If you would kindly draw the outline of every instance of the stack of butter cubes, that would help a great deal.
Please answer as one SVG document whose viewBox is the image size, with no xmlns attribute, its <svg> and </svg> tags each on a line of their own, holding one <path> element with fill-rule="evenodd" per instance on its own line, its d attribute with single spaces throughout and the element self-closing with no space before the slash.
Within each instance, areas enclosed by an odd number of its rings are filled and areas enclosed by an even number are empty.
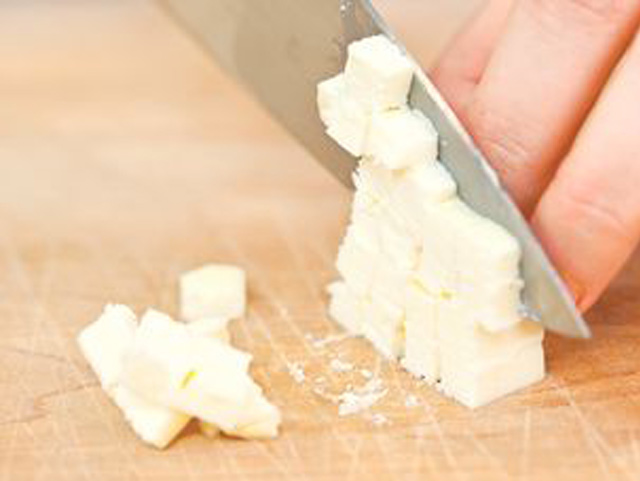
<svg viewBox="0 0 640 481">
<path fill-rule="evenodd" d="M 523 283 L 519 274 L 520 247 L 514 237 L 502 227 L 476 213 L 457 196 L 455 181 L 438 160 L 438 133 L 429 119 L 409 106 L 407 97 L 414 74 L 414 65 L 386 36 L 378 35 L 352 43 L 348 49 L 348 58 L 344 72 L 318 84 L 318 109 L 328 135 L 360 161 L 354 176 L 355 191 L 350 222 L 338 253 L 337 267 L 342 279 L 330 285 L 330 315 L 352 333 L 365 336 L 387 357 L 399 359 L 405 368 L 469 407 L 476 407 L 540 380 L 544 375 L 543 330 L 538 323 L 523 318 L 520 299 Z"/>
</svg>

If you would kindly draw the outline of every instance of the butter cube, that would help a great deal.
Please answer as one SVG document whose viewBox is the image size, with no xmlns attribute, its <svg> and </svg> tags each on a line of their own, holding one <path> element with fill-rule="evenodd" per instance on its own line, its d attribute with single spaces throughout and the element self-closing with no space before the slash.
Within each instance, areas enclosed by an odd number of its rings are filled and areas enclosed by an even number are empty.
<svg viewBox="0 0 640 481">
<path fill-rule="evenodd" d="M 230 341 L 230 335 L 227 326 L 229 322 L 229 319 L 213 318 L 207 319 L 200 319 L 187 324 L 187 329 L 196 335 L 199 335 L 217 339 L 228 344 Z"/>
<path fill-rule="evenodd" d="M 190 420 L 190 416 L 171 409 L 148 401 L 123 386 L 117 385 L 112 393 L 113 401 L 122 411 L 125 418 L 139 437 L 144 441 L 160 449 L 165 448 L 184 428 Z"/>
<path fill-rule="evenodd" d="M 343 282 L 334 282 L 327 287 L 330 298 L 329 307 L 329 314 L 332 319 L 340 324 L 352 334 L 358 335 L 362 333 L 362 323 L 363 319 L 362 304 L 357 295 Z"/>
<path fill-rule="evenodd" d="M 180 279 L 180 301 L 181 317 L 186 321 L 193 321 L 205 318 L 215 318 L 230 319 L 242 317 L 245 313 L 246 297 L 246 276 L 244 271 L 236 266 L 219 264 L 209 264 L 202 267 L 183 274 Z"/>
<path fill-rule="evenodd" d="M 337 120 L 340 114 L 340 105 L 341 101 L 344 96 L 344 76 L 342 73 L 318 83 L 317 88 L 317 104 L 319 116 L 325 126 L 334 124 Z"/>
<path fill-rule="evenodd" d="M 405 353 L 402 362 L 403 367 L 416 376 L 420 377 L 430 383 L 436 382 L 440 375 L 440 352 L 438 334 L 438 302 L 432 297 L 426 293 L 417 284 L 413 283 L 408 286 L 406 294 L 406 330 Z"/>
<path fill-rule="evenodd" d="M 339 249 L 336 267 L 348 286 L 359 296 L 365 296 L 369 293 L 375 274 L 376 264 L 371 260 L 379 253 L 372 249 L 370 244 L 363 242 L 351 228 L 343 240 Z"/>
<path fill-rule="evenodd" d="M 122 367 L 122 356 L 134 338 L 137 327 L 137 318 L 131 309 L 123 305 L 115 305 L 111 304 L 106 306 L 103 312 L 95 322 L 84 328 L 78 337 L 78 342 L 84 356 L 97 376 L 103 388 L 107 391 L 112 390 L 118 383 Z"/>
<path fill-rule="evenodd" d="M 414 68 L 411 62 L 399 49 L 393 42 L 383 35 L 370 37 L 351 43 L 348 48 L 348 55 L 344 75 L 348 95 L 355 99 L 369 111 L 384 110 L 401 107 L 405 105 L 413 76 Z"/>
<path fill-rule="evenodd" d="M 512 392 L 516 391 L 541 380 L 544 376 L 545 371 L 544 362 L 544 355 L 541 343 L 530 343 L 517 350 L 511 350 L 503 357 L 484 362 L 480 359 L 470 362 L 457 362 L 445 354 L 442 360 L 442 380 L 440 386 L 444 393 L 453 397 L 468 407 L 473 408 L 484 405 Z"/>
<path fill-rule="evenodd" d="M 362 156 L 367 139 L 370 121 L 370 113 L 346 94 L 344 76 L 341 74 L 319 83 L 317 89 L 317 103 L 320 117 L 326 128 L 327 134 L 352 155 L 357 157 Z"/>
<path fill-rule="evenodd" d="M 175 410 L 156 404 L 136 394 L 121 384 L 120 379 L 123 369 L 124 357 L 134 340 L 138 326 L 135 314 L 127 306 L 117 305 L 108 305 L 99 319 L 83 330 L 78 339 L 82 351 L 94 371 L 100 380 L 103 388 L 119 408 L 134 431 L 142 440 L 160 449 L 164 448 L 179 434 L 189 421 L 190 417 Z"/>
<path fill-rule="evenodd" d="M 452 177 L 440 162 L 421 162 L 397 174 L 394 178 L 394 184 L 390 204 L 390 208 L 403 223 L 408 234 L 420 240 L 427 234 L 427 229 L 433 231 L 428 222 L 431 210 L 441 204 L 454 199 L 456 194 L 456 185 Z"/>
<path fill-rule="evenodd" d="M 405 314 L 403 309 L 390 302 L 385 298 L 373 297 L 363 303 L 363 335 L 386 357 L 392 359 L 401 357 L 404 353 L 405 335 Z"/>
<path fill-rule="evenodd" d="M 368 141 L 365 147 L 365 155 L 390 170 L 400 170 L 417 164 L 434 162 L 438 155 L 438 135 L 432 123 L 419 111 L 407 108 L 373 113 L 369 131 Z"/>
</svg>

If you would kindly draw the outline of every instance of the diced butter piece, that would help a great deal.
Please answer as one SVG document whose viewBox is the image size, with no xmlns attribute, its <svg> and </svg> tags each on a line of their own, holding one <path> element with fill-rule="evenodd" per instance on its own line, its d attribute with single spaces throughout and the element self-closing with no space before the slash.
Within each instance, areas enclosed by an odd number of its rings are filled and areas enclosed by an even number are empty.
<svg viewBox="0 0 640 481">
<path fill-rule="evenodd" d="M 362 306 L 362 302 L 354 292 L 343 282 L 334 282 L 328 286 L 327 290 L 330 296 L 329 313 L 330 317 L 341 325 L 351 333 L 357 335 L 362 334 L 362 323 L 363 319 Z"/>
<path fill-rule="evenodd" d="M 348 56 L 344 73 L 348 95 L 366 107 L 369 111 L 378 110 L 384 110 L 401 107 L 405 105 L 413 76 L 414 68 L 410 60 L 404 56 L 396 45 L 384 35 L 370 37 L 351 43 L 348 48 Z"/>
<path fill-rule="evenodd" d="M 439 204 L 455 199 L 456 191 L 456 185 L 451 176 L 440 162 L 423 163 L 415 165 L 395 176 L 394 187 L 391 192 L 390 209 L 402 222 L 406 228 L 406 234 L 421 240 L 425 234 L 425 229 L 430 229 L 427 222 L 429 211 Z"/>
<path fill-rule="evenodd" d="M 232 319 L 241 317 L 245 314 L 246 298 L 246 276 L 244 271 L 236 266 L 220 264 L 209 264 L 202 267 L 183 274 L 180 279 L 180 301 L 181 317 L 186 321 L 192 321 L 209 318 L 215 318 Z"/>
<path fill-rule="evenodd" d="M 120 380 L 125 352 L 133 342 L 137 328 L 137 318 L 130 309 L 122 305 L 108 305 L 98 320 L 84 329 L 79 336 L 78 341 L 82 351 L 107 393 L 121 410 L 134 431 L 142 440 L 158 448 L 164 448 L 179 434 L 189 421 L 190 416 L 146 400 L 120 384 Z"/>
<path fill-rule="evenodd" d="M 230 341 L 230 335 L 227 328 L 229 321 L 228 319 L 218 318 L 206 318 L 204 319 L 200 319 L 187 324 L 187 328 L 196 335 L 200 335 L 217 339 L 228 344 Z"/>
<path fill-rule="evenodd" d="M 341 100 L 344 96 L 344 74 L 339 74 L 320 82 L 317 86 L 317 105 L 320 118 L 325 126 L 332 125 L 337 121 L 340 115 L 340 106 Z"/>
<path fill-rule="evenodd" d="M 433 209 L 437 205 L 455 199 L 456 186 L 451 176 L 439 162 L 422 162 L 402 171 L 391 171 L 377 164 L 369 159 L 362 159 L 354 175 L 354 183 L 357 189 L 354 198 L 353 215 L 362 211 L 379 214 L 385 212 L 395 217 L 398 222 L 402 223 L 408 234 L 417 239 L 421 239 L 425 234 L 425 229 L 429 228 L 427 221 L 427 210 Z"/>
<path fill-rule="evenodd" d="M 523 388 L 541 380 L 545 374 L 543 349 L 541 343 L 530 343 L 517 350 L 510 350 L 506 356 L 486 362 L 477 359 L 472 362 L 457 362 L 444 355 L 442 362 L 442 380 L 440 386 L 444 393 L 453 397 L 468 407 L 473 408 L 487 404 L 505 395 Z"/>
<path fill-rule="evenodd" d="M 345 237 L 339 249 L 337 263 L 337 268 L 347 284 L 358 296 L 365 296 L 369 293 L 375 274 L 375 264 L 371 259 L 376 255 L 376 251 L 370 248 L 368 244 L 361 241 L 353 229 Z"/>
<path fill-rule="evenodd" d="M 364 109 L 362 105 L 356 102 L 346 94 L 344 76 L 340 74 L 318 84 L 317 93 L 317 101 L 321 120 L 325 125 L 327 134 L 352 155 L 358 157 L 362 155 L 367 141 L 371 114 Z"/>
<path fill-rule="evenodd" d="M 371 295 L 380 299 L 384 299 L 394 305 L 399 306 L 404 306 L 406 302 L 406 292 L 408 288 L 411 277 L 411 271 L 407 269 L 403 268 L 386 255 L 382 255 L 370 261 L 375 264 L 375 276 L 370 291 Z"/>
<path fill-rule="evenodd" d="M 220 341 L 228 344 L 231 341 L 230 334 L 227 328 L 229 320 L 225 319 L 220 319 L 213 318 L 209 319 L 201 319 L 187 324 L 187 329 L 197 335 L 202 335 L 208 337 L 214 338 Z M 218 427 L 210 423 L 199 420 L 199 425 L 201 432 L 208 437 L 217 437 L 220 432 Z"/>
<path fill-rule="evenodd" d="M 383 298 L 373 297 L 363 303 L 363 333 L 384 356 L 388 358 L 398 358 L 402 356 L 404 352 L 405 334 L 405 313 L 401 308 Z"/>
<path fill-rule="evenodd" d="M 474 212 L 460 200 L 456 199 L 434 207 L 425 212 L 425 230 L 421 264 L 418 270 L 421 280 L 428 290 L 441 293 L 446 297 L 452 297 L 466 315 L 468 324 L 480 324 L 492 331 L 505 329 L 520 322 L 522 317 L 519 312 L 521 283 L 518 272 L 520 250 L 516 241 L 502 228 Z"/>
<path fill-rule="evenodd" d="M 78 342 L 84 356 L 97 376 L 103 388 L 107 391 L 112 390 L 118 383 L 122 367 L 122 356 L 134 338 L 137 327 L 137 318 L 133 311 L 126 306 L 110 304 L 106 306 L 103 312 L 95 322 L 84 328 L 78 337 Z"/>
<path fill-rule="evenodd" d="M 438 316 L 437 301 L 422 289 L 417 283 L 413 282 L 408 287 L 406 294 L 406 329 L 405 356 L 402 361 L 402 365 L 410 372 L 416 376 L 423 378 L 430 383 L 436 382 L 440 375 L 440 357 L 438 337 Z"/>
<path fill-rule="evenodd" d="M 126 353 L 122 379 L 123 385 L 152 402 L 186 413 L 217 426 L 227 434 L 243 437 L 271 437 L 276 435 L 280 419 L 279 410 L 265 399 L 259 386 L 254 383 L 248 373 L 251 356 L 215 339 L 198 336 L 182 325 L 173 321 L 169 317 L 150 309 L 143 317 L 133 343 Z"/>
<path fill-rule="evenodd" d="M 386 168 L 392 170 L 404 169 L 416 164 L 434 162 L 438 154 L 438 135 L 432 123 L 422 114 L 415 110 L 406 108 L 380 112 L 374 112 L 371 119 L 367 144 L 365 148 L 365 155 Z"/>
<path fill-rule="evenodd" d="M 190 420 L 190 416 L 160 405 L 147 401 L 124 386 L 117 385 L 112 392 L 113 401 L 122 411 L 127 421 L 142 440 L 160 449 L 165 448 L 184 428 Z"/>
</svg>

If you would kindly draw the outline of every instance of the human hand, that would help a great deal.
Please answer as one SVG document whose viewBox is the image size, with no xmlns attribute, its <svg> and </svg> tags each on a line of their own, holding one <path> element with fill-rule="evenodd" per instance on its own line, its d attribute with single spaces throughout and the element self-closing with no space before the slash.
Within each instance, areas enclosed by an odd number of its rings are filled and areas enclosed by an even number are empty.
<svg viewBox="0 0 640 481">
<path fill-rule="evenodd" d="M 640 18 L 640 0 L 491 0 L 485 9 L 453 43 L 433 71 L 431 77 L 450 102 L 500 176 L 522 211 L 530 220 L 549 255 L 574 294 L 579 308 L 584 311 L 594 303 L 634 250 L 640 238 L 640 34 L 636 35 Z"/>
</svg>

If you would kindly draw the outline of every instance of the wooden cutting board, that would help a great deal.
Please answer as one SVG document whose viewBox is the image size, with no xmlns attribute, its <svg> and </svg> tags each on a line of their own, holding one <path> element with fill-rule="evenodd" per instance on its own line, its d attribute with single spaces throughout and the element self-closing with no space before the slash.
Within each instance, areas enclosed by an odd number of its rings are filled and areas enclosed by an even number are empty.
<svg viewBox="0 0 640 481">
<path fill-rule="evenodd" d="M 535 480 L 640 479 L 640 261 L 633 262 L 589 317 L 596 339 L 587 343 L 547 336 L 549 376 L 541 384 L 473 412 L 449 401 L 379 357 L 361 340 L 339 339 L 317 342 L 341 331 L 326 318 L 324 286 L 334 277 L 333 260 L 349 203 L 349 196 L 229 81 L 152 5 L 142 1 L 3 1 L 0 9 L 0 481 L 249 479 L 327 480 L 510 479 Z M 235 262 L 247 268 L 250 285 L 249 314 L 231 327 L 237 344 L 255 353 L 254 373 L 284 414 L 282 437 L 268 443 L 204 438 L 192 427 L 163 453 L 140 444 L 99 387 L 75 345 L 75 335 L 110 302 L 123 302 L 141 311 L 150 306 L 176 313 L 176 279 L 181 272 L 209 261 Z M 341 417 L 328 395 L 365 381 L 358 369 L 369 369 L 381 377 L 388 394 L 368 411 Z M 337 374 L 329 365 L 336 358 L 355 363 L 357 371 Z M 299 363 L 307 376 L 297 383 L 288 372 L 289 363 Z"/>
</svg>

